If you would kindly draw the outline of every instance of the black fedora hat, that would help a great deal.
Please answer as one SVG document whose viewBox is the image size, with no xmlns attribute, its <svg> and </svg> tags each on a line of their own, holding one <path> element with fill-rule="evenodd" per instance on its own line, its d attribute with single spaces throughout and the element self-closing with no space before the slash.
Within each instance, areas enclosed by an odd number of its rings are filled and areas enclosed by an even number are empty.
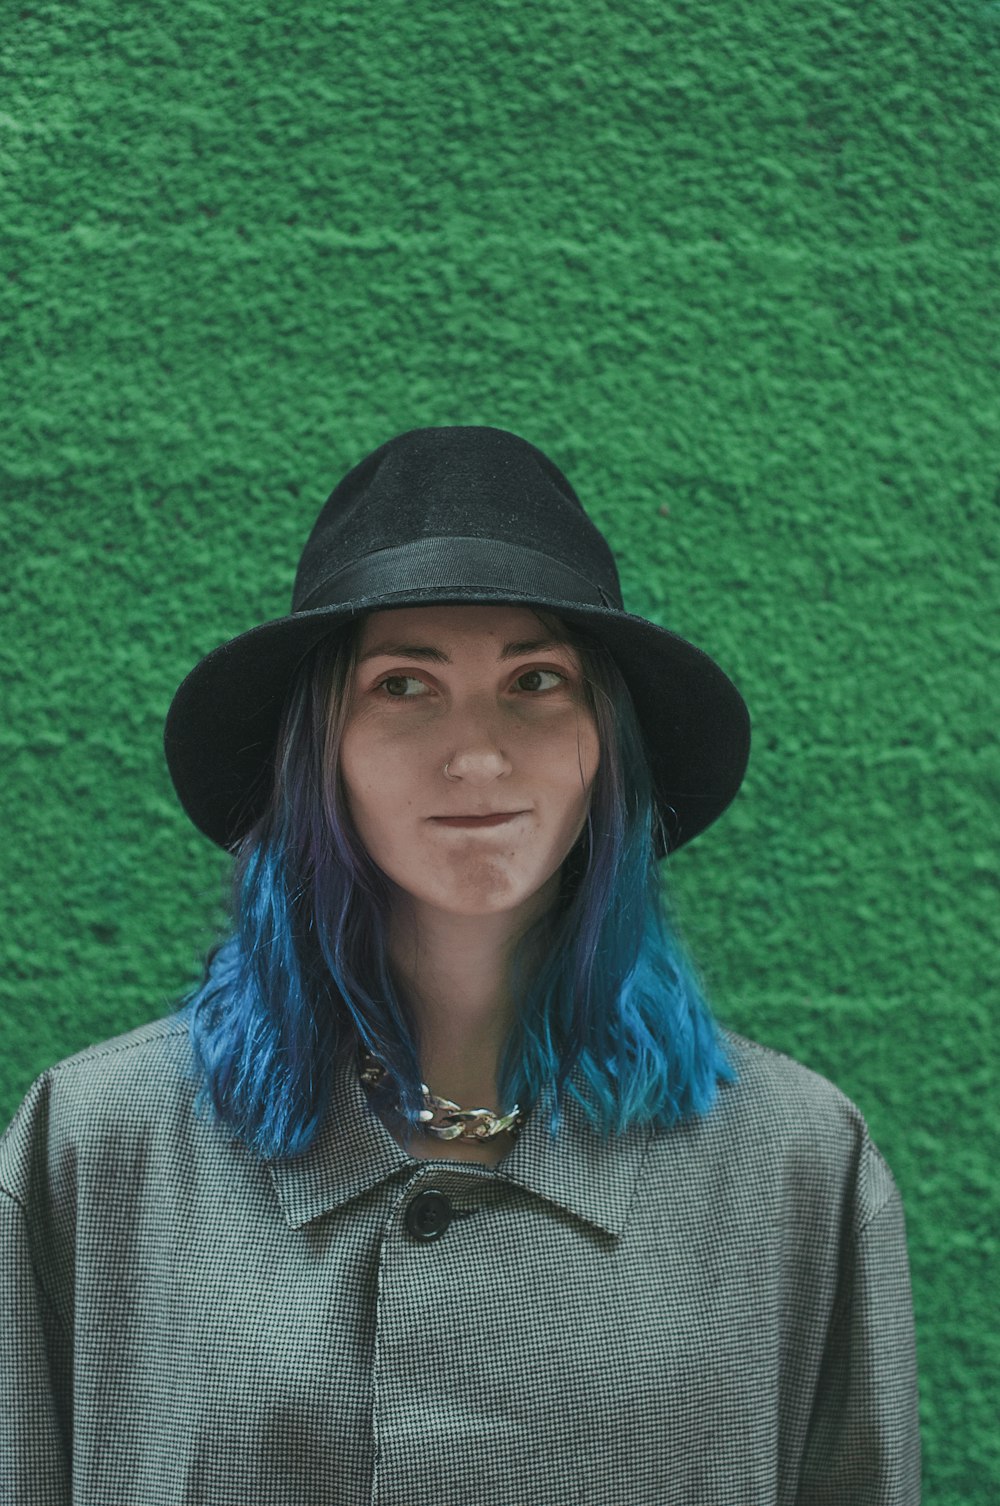
<svg viewBox="0 0 1000 1506">
<path fill-rule="evenodd" d="M 298 564 L 290 614 L 261 624 L 214 648 L 189 672 L 171 700 L 163 742 L 168 769 L 181 804 L 199 831 L 230 851 L 262 812 L 269 795 L 276 739 L 285 697 L 294 668 L 316 642 L 360 614 L 405 606 L 500 603 L 547 609 L 602 641 L 615 659 L 631 694 L 649 753 L 663 830 L 657 837 L 658 857 L 683 846 L 715 820 L 736 795 L 749 757 L 750 725 L 746 704 L 730 679 L 706 653 L 667 629 L 625 611 L 613 555 L 564 475 L 540 449 L 513 433 L 487 425 L 414 428 L 384 443 L 352 468 L 334 489 L 317 517 Z"/>
</svg>

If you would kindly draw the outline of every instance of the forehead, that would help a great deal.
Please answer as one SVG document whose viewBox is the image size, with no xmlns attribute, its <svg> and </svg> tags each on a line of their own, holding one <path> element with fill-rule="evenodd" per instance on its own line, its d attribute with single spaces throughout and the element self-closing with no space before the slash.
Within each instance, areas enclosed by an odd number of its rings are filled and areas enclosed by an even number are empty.
<svg viewBox="0 0 1000 1506">
<path fill-rule="evenodd" d="M 361 653 L 382 639 L 390 638 L 394 641 L 417 641 L 442 648 L 447 642 L 504 641 L 512 639 L 541 639 L 551 636 L 531 608 L 505 604 L 491 605 L 465 604 L 391 609 L 372 613 L 365 622 L 360 645 Z"/>
</svg>

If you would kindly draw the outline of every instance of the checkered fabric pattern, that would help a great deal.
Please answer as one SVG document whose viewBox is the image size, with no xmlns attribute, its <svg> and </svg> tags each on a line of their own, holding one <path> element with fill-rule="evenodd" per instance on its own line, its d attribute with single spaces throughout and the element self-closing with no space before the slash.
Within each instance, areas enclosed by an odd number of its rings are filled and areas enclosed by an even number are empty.
<svg viewBox="0 0 1000 1506">
<path fill-rule="evenodd" d="M 194 1117 L 186 1023 L 174 1014 L 70 1057 L 37 1078 L 0 1143 L 0 1501 L 12 1506 L 585 1506 L 915 1506 L 920 1496 L 914 1328 L 903 1215 L 897 1187 L 857 1108 L 828 1081 L 778 1052 L 726 1033 L 742 1082 L 725 1086 L 711 1115 L 659 1135 L 643 1129 L 604 1144 L 571 1102 L 557 1143 L 537 1113 L 498 1166 L 408 1158 L 370 1110 L 357 1074 L 341 1068 L 324 1128 L 303 1158 L 260 1165 L 218 1124 Z"/>
</svg>

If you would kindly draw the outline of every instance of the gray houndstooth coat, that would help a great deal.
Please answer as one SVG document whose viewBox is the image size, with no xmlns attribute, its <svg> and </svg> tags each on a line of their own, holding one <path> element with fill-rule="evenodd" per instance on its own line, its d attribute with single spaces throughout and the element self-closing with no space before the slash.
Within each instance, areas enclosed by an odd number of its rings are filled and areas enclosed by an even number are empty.
<svg viewBox="0 0 1000 1506">
<path fill-rule="evenodd" d="M 497 1167 L 408 1158 L 371 1112 L 356 1074 L 341 1068 L 323 1131 L 302 1159 L 257 1164 L 221 1126 L 193 1116 L 185 1022 L 174 1014 L 66 1059 L 37 1078 L 0 1143 L 0 1501 L 22 1506 L 642 1506 L 912 1506 L 920 1499 L 914 1330 L 903 1214 L 896 1185 L 857 1108 L 826 1080 L 773 1050 L 724 1032 L 742 1081 L 725 1086 L 711 1115 L 656 1136 L 645 1129 L 603 1144 L 571 1102 L 557 1143 L 538 1114 Z"/>
</svg>

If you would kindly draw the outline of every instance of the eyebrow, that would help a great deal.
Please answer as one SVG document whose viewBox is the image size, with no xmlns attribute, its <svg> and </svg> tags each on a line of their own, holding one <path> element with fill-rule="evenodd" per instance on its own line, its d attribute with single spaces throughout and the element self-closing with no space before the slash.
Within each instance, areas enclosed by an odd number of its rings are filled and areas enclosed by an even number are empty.
<svg viewBox="0 0 1000 1506">
<path fill-rule="evenodd" d="M 390 642 L 383 642 L 373 647 L 358 659 L 359 664 L 380 656 L 418 659 L 429 662 L 448 664 L 452 662 L 443 651 L 433 646 Z M 503 661 L 523 655 L 552 649 L 567 648 L 567 644 L 558 640 L 542 639 L 510 642 L 505 644 L 499 655 L 499 660 Z"/>
</svg>

